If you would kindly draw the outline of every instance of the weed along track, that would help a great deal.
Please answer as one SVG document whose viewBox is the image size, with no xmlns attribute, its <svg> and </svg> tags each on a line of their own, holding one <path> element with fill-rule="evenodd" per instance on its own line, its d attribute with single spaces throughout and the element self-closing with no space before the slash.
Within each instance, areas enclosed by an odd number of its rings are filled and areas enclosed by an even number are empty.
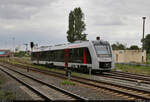
<svg viewBox="0 0 150 102">
<path fill-rule="evenodd" d="M 30 89 L 42 97 L 43 99 L 48 100 L 87 100 L 86 98 L 82 97 L 67 91 L 63 89 L 57 87 L 53 85 L 48 84 L 44 82 L 41 80 L 37 79 L 33 77 L 20 72 L 8 67 L 0 67 L 0 71 L 1 70 L 6 73 L 10 76 L 18 81 L 29 88 Z"/>
<path fill-rule="evenodd" d="M 78 77 L 73 76 L 70 80 L 75 81 L 73 82 L 79 83 L 83 86 L 84 86 L 98 90 L 104 90 L 106 92 L 122 97 L 122 96 L 127 98 L 126 99 L 132 100 L 139 99 L 150 99 L 150 91 L 144 90 L 129 86 L 113 83 L 112 83 L 105 81 L 100 81 L 89 79 Z M 43 74 L 49 75 L 61 78 L 62 79 L 67 79 L 67 77 L 60 73 L 48 71 L 42 70 L 35 68 L 31 68 L 30 66 L 30 70 L 33 71 Z M 15 69 L 16 68 L 18 67 L 16 66 L 9 65 L 3 64 L 4 65 L 0 64 L 5 67 L 10 68 L 10 67 Z M 25 68 L 26 70 L 26 66 L 23 66 L 19 65 L 19 68 Z"/>
</svg>

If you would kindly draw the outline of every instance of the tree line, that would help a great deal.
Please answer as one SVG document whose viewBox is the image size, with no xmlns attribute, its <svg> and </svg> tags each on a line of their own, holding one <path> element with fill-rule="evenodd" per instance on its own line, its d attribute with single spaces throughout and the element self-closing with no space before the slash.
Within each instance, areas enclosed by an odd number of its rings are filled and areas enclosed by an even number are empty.
<svg viewBox="0 0 150 102">
<path fill-rule="evenodd" d="M 137 50 L 142 49 L 140 48 L 136 45 L 132 45 L 128 48 L 123 44 L 122 44 L 118 42 L 115 44 L 113 44 L 111 45 L 113 50 Z M 147 34 L 144 40 L 144 48 L 148 54 L 149 52 L 150 54 L 150 34 Z"/>
<path fill-rule="evenodd" d="M 113 44 L 111 45 L 113 50 L 139 50 L 139 47 L 136 45 L 132 45 L 128 48 L 123 44 L 122 44 L 118 42 L 115 44 Z"/>
</svg>

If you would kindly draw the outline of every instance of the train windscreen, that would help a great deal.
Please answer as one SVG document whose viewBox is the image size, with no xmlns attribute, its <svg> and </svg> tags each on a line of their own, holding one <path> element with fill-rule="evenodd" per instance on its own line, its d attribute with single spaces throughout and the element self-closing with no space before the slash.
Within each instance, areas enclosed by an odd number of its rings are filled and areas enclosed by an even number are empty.
<svg viewBox="0 0 150 102">
<path fill-rule="evenodd" d="M 111 55 L 111 49 L 109 43 L 105 41 L 92 41 L 93 44 L 97 54 L 100 55 Z"/>
<path fill-rule="evenodd" d="M 109 45 L 95 45 L 95 49 L 97 54 L 111 54 L 110 48 Z"/>
</svg>

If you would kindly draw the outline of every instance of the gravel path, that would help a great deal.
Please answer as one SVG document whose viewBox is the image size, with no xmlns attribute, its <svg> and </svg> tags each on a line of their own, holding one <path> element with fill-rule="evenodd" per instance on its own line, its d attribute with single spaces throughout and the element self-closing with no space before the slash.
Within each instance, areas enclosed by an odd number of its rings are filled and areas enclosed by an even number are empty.
<svg viewBox="0 0 150 102">
<path fill-rule="evenodd" d="M 14 100 L 42 100 L 40 97 L 31 91 L 26 87 L 21 84 L 9 76 L 5 73 L 0 70 L 0 75 L 3 77 L 4 81 L 4 82 L 1 86 L 1 90 L 13 92 L 15 95 L 16 99 Z"/>
<path fill-rule="evenodd" d="M 15 69 L 22 72 L 23 72 L 29 75 L 34 76 L 34 77 L 42 80 L 46 82 L 57 86 L 61 88 L 65 88 L 63 89 L 73 92 L 71 93 L 75 93 L 89 99 L 94 100 L 127 100 L 128 97 L 119 96 L 119 94 L 117 97 L 117 93 L 113 93 L 108 91 L 106 91 L 102 89 L 92 88 L 86 85 L 80 84 L 81 83 L 77 83 L 74 85 L 62 85 L 63 80 L 62 79 L 47 75 L 36 72 L 31 71 L 27 72 L 25 69 L 17 68 Z"/>
</svg>

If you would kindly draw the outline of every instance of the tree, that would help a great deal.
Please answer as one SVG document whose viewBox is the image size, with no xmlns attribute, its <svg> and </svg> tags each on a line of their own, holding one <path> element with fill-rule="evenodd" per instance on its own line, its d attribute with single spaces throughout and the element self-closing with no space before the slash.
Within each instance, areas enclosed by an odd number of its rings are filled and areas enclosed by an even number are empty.
<svg viewBox="0 0 150 102">
<path fill-rule="evenodd" d="M 149 53 L 150 53 L 150 34 L 147 34 L 144 40 L 144 49 L 146 49 L 146 52 Z"/>
<path fill-rule="evenodd" d="M 25 53 L 27 52 L 25 51 L 18 51 L 20 52 L 15 52 L 14 55 L 16 57 L 28 57 L 30 55 Z"/>
<path fill-rule="evenodd" d="M 111 45 L 113 50 L 118 50 L 118 46 L 115 44 L 113 44 Z"/>
<path fill-rule="evenodd" d="M 139 50 L 139 47 L 137 45 L 134 45 L 130 46 L 129 50 Z"/>
<path fill-rule="evenodd" d="M 74 14 L 72 10 L 69 15 L 69 30 L 67 32 L 67 35 L 68 33 L 67 40 L 70 42 L 76 41 L 73 39 L 75 39 L 75 35 L 74 37 L 75 33 L 74 22 L 75 17 L 74 19 Z"/>
<path fill-rule="evenodd" d="M 126 49 L 125 45 L 122 44 L 118 42 L 116 44 L 112 44 L 112 49 L 115 50 L 125 50 Z"/>
<path fill-rule="evenodd" d="M 86 40 L 86 34 L 82 33 L 86 30 L 84 20 L 84 15 L 80 7 L 79 8 L 75 8 L 74 10 L 69 13 L 69 28 L 67 32 L 67 40 L 72 43 L 73 42 L 77 40 Z"/>
</svg>

